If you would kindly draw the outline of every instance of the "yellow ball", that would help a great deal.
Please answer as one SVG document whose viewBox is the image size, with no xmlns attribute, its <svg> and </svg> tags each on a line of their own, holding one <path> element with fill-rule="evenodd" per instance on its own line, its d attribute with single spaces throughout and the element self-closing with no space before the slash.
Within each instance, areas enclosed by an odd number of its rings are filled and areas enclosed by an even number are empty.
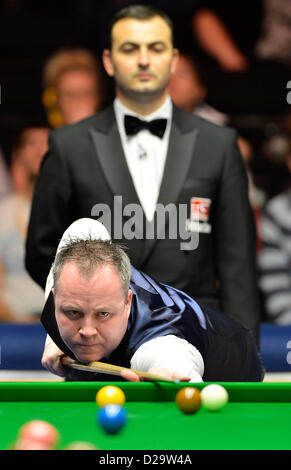
<svg viewBox="0 0 291 470">
<path fill-rule="evenodd" d="M 124 392 L 118 387 L 110 385 L 111 386 L 107 386 L 103 387 L 97 392 L 96 397 L 96 402 L 99 407 L 103 407 L 110 404 L 116 404 L 122 406 L 123 406 L 126 400 L 126 398 Z"/>
</svg>

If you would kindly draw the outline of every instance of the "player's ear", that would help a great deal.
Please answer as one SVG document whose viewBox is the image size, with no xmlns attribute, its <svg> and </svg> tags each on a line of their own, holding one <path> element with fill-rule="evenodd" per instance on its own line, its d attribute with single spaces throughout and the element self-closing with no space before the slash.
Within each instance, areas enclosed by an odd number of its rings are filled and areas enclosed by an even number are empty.
<svg viewBox="0 0 291 470">
<path fill-rule="evenodd" d="M 103 63 L 105 70 L 110 77 L 114 76 L 114 69 L 113 64 L 111 58 L 111 51 L 108 49 L 104 49 L 103 52 L 102 57 Z"/>
<path fill-rule="evenodd" d="M 132 301 L 132 297 L 133 295 L 132 290 L 129 289 L 128 292 L 126 302 L 126 307 L 128 311 L 128 315 L 129 317 L 131 305 Z"/>
</svg>

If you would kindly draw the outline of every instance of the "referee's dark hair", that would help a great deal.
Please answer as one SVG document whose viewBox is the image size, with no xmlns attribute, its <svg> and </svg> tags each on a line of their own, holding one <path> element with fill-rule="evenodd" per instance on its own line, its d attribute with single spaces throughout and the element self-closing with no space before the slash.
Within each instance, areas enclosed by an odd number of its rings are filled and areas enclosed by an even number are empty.
<svg viewBox="0 0 291 470">
<path fill-rule="evenodd" d="M 123 8 L 117 12 L 111 21 L 109 25 L 107 37 L 108 46 L 111 50 L 112 42 L 112 30 L 115 24 L 122 19 L 131 18 L 139 20 L 147 20 L 157 16 L 161 17 L 168 25 L 170 29 L 172 41 L 174 45 L 174 25 L 172 21 L 166 13 L 162 10 L 158 8 L 154 7 L 150 5 L 137 4 L 135 5 L 131 5 Z"/>
</svg>

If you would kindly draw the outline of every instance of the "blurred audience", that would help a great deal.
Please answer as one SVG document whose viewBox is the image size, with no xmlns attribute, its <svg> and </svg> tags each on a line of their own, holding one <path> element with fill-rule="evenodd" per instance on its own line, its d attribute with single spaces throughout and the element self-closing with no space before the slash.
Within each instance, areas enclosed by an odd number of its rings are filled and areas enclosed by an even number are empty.
<svg viewBox="0 0 291 470">
<path fill-rule="evenodd" d="M 246 170 L 248 179 L 249 193 L 249 198 L 254 214 L 256 224 L 257 240 L 256 248 L 258 253 L 261 247 L 260 232 L 260 217 L 261 209 L 266 201 L 267 196 L 263 189 L 257 186 L 253 174 L 252 163 L 255 157 L 253 144 L 252 144 L 251 140 L 239 134 L 238 140 L 238 144 L 243 160 Z"/>
<path fill-rule="evenodd" d="M 257 40 L 253 39 L 253 48 L 246 53 L 240 46 L 237 34 L 233 34 L 233 24 L 227 24 L 222 17 L 218 14 L 214 5 L 212 6 L 213 1 L 207 2 L 193 15 L 192 22 L 193 31 L 200 47 L 221 66 L 222 69 L 232 72 L 242 72 L 249 69 L 253 60 L 264 60 L 277 61 L 287 65 L 289 67 L 291 64 L 291 4 L 290 0 L 261 0 L 261 8 L 252 8 L 256 5 L 249 5 L 249 15 L 251 20 L 254 14 L 257 14 L 259 26 Z"/>
<path fill-rule="evenodd" d="M 260 226 L 261 249 L 258 258 L 258 262 L 260 277 L 259 283 L 263 298 L 264 310 L 267 319 L 276 323 L 283 325 L 291 325 L 291 176 L 289 179 L 289 188 L 268 201 L 261 215 Z M 286 164 L 291 174 L 291 147 L 286 155 Z"/>
<path fill-rule="evenodd" d="M 204 118 L 217 124 L 225 125 L 228 121 L 228 117 L 214 108 L 207 104 L 207 89 L 198 66 L 195 62 L 194 58 L 185 53 L 180 53 L 179 59 L 175 73 L 171 76 L 169 84 L 169 93 L 175 104 L 186 111 L 194 113 Z"/>
<path fill-rule="evenodd" d="M 290 0 L 264 0 L 264 11 L 262 28 L 262 32 L 258 41 L 255 47 L 255 56 L 264 60 L 275 60 L 283 63 L 290 67 L 291 65 L 291 4 Z"/>
<path fill-rule="evenodd" d="M 266 201 L 267 196 L 263 190 L 257 186 L 254 180 L 252 168 L 252 162 L 254 158 L 254 148 L 251 140 L 239 134 L 238 140 L 238 144 L 245 166 L 248 177 L 249 185 L 249 198 L 256 215 L 258 215 L 259 208 L 262 208 Z"/>
<path fill-rule="evenodd" d="M 0 199 L 10 193 L 12 188 L 11 189 L 11 184 L 10 177 L 6 162 L 2 151 L 0 146 Z"/>
<path fill-rule="evenodd" d="M 247 70 L 249 67 L 249 60 L 239 48 L 233 38 L 225 24 L 214 10 L 207 8 L 202 8 L 193 16 L 192 23 L 193 31 L 200 47 L 206 54 L 215 59 L 222 69 L 232 72 L 241 72 Z"/>
<path fill-rule="evenodd" d="M 48 58 L 43 71 L 43 83 L 44 87 L 43 98 L 43 103 L 46 109 L 48 121 L 51 127 L 58 127 L 64 124 L 71 124 L 94 114 L 103 107 L 106 97 L 106 88 L 104 82 L 103 70 L 97 58 L 89 51 L 85 49 L 75 48 L 61 49 Z"/>
<path fill-rule="evenodd" d="M 24 323 L 38 321 L 43 305 L 44 295 L 42 290 L 30 277 L 27 273 L 24 266 L 24 246 L 34 185 L 37 177 L 42 159 L 47 149 L 48 129 L 44 124 L 37 123 L 24 128 L 20 133 L 12 151 L 11 160 L 11 178 L 13 188 L 11 194 L 4 197 L 0 200 L 0 218 L 2 222 L 0 226 L 0 322 L 9 322 Z"/>
<path fill-rule="evenodd" d="M 169 90 L 171 97 L 176 105 L 187 111 L 198 115 L 218 125 L 227 125 L 229 121 L 228 116 L 207 104 L 207 89 L 200 70 L 193 57 L 184 52 L 180 54 L 175 74 L 170 77 Z M 256 186 L 253 178 L 251 164 L 254 157 L 254 149 L 251 140 L 239 135 L 238 144 L 243 158 L 249 181 L 249 196 L 256 215 L 258 215 L 258 210 L 265 202 L 266 196 L 262 190 Z"/>
<path fill-rule="evenodd" d="M 263 181 L 263 185 L 267 196 L 267 200 L 271 199 L 284 191 L 289 187 L 290 181 L 290 173 L 286 164 L 286 159 L 290 148 L 289 140 L 291 135 L 288 131 L 286 125 L 286 119 L 281 120 L 281 122 L 273 123 L 265 126 L 264 131 L 265 137 L 262 143 L 260 151 L 261 152 L 260 159 L 257 163 L 257 167 L 256 171 L 259 178 Z"/>
<path fill-rule="evenodd" d="M 291 51 L 290 46 L 290 30 L 291 2 L 287 0 L 267 0 L 249 3 L 242 9 L 244 16 L 239 20 L 244 26 L 244 30 L 235 27 L 239 19 L 239 13 L 244 2 L 234 2 L 228 8 L 226 0 L 222 5 L 221 13 L 214 0 L 206 0 L 201 8 L 193 15 L 192 22 L 193 32 L 200 52 L 199 59 L 204 71 L 209 92 L 209 103 L 229 114 L 242 113 L 265 114 L 279 114 L 286 111 L 288 106 L 286 100 L 282 99 L 282 94 L 287 82 L 290 78 Z M 257 23 L 257 36 L 248 30 Z M 233 17 L 226 13 L 228 9 L 234 11 Z M 252 36 L 252 40 L 248 42 L 248 35 Z M 261 9 L 256 5 L 261 2 Z M 233 10 L 238 7 L 238 13 Z"/>
</svg>

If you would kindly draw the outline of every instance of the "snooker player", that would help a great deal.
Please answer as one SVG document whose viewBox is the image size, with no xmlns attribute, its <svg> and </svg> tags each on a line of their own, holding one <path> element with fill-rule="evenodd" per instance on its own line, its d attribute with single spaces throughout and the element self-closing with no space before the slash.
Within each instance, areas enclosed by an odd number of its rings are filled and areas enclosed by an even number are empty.
<svg viewBox="0 0 291 470">
<path fill-rule="evenodd" d="M 252 334 L 248 329 L 228 317 L 201 305 L 181 291 L 155 281 L 147 275 L 138 271 L 131 265 L 128 257 L 120 246 L 111 242 L 108 232 L 101 223 L 92 219 L 79 219 L 68 228 L 61 239 L 46 285 L 46 302 L 42 315 L 42 322 L 48 334 L 42 360 L 43 366 L 68 380 L 107 380 L 109 376 L 65 368 L 60 361 L 66 355 L 82 363 L 99 361 L 148 372 L 172 379 L 195 382 L 208 381 L 262 381 L 264 373 Z M 126 369 L 121 375 L 127 380 L 139 380 L 138 376 Z"/>
</svg>

